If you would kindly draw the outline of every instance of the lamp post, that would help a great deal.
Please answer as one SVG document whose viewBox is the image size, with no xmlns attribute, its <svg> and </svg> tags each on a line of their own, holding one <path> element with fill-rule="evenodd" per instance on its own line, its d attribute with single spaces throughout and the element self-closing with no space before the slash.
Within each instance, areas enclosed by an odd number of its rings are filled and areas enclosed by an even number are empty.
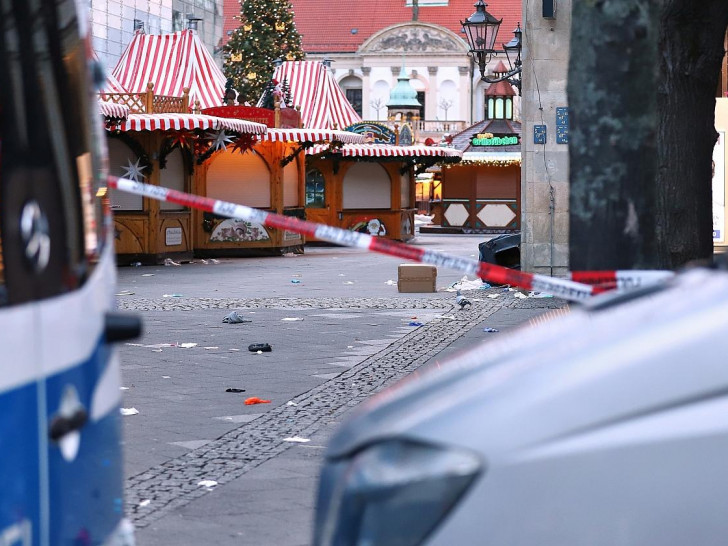
<svg viewBox="0 0 728 546">
<path fill-rule="evenodd" d="M 522 38 L 522 31 L 519 23 L 514 31 L 514 37 L 506 44 L 502 44 L 502 49 L 505 53 L 510 67 L 509 71 L 494 78 L 485 75 L 486 66 L 496 52 L 495 45 L 499 28 L 502 22 L 486 11 L 487 4 L 482 0 L 478 0 L 474 6 L 476 10 L 471 16 L 461 23 L 470 48 L 470 53 L 479 68 L 482 80 L 488 83 L 496 83 L 502 81 L 507 81 L 517 88 L 520 95 L 522 64 L 521 58 Z"/>
</svg>

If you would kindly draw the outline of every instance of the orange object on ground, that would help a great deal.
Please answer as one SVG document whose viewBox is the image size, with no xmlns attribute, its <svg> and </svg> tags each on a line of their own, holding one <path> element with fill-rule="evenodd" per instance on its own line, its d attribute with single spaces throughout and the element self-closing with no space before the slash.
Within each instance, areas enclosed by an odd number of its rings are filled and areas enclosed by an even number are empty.
<svg viewBox="0 0 728 546">
<path fill-rule="evenodd" d="M 271 401 L 270 400 L 266 400 L 256 397 L 250 397 L 245 400 L 245 405 L 251 405 L 267 403 L 271 403 Z"/>
</svg>

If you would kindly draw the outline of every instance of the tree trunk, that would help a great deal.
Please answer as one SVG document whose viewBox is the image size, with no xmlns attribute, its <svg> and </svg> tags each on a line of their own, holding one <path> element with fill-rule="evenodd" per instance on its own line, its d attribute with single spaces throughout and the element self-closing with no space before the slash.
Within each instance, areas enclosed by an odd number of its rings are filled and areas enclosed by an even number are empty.
<svg viewBox="0 0 728 546">
<path fill-rule="evenodd" d="M 573 4 L 568 87 L 570 114 L 570 264 L 572 270 L 651 268 L 658 262 L 655 226 L 657 151 L 656 139 L 657 125 L 657 57 L 659 0 L 575 0 Z"/>
<path fill-rule="evenodd" d="M 724 41 L 728 19 L 728 0 L 663 0 L 660 18 L 659 57 L 660 79 L 658 88 L 658 196 L 657 231 L 659 254 L 658 267 L 669 268 L 679 267 L 692 260 L 709 259 L 713 251 L 712 232 L 711 165 L 713 149 L 718 135 L 715 130 L 715 93 L 718 85 L 724 52 Z"/>
</svg>

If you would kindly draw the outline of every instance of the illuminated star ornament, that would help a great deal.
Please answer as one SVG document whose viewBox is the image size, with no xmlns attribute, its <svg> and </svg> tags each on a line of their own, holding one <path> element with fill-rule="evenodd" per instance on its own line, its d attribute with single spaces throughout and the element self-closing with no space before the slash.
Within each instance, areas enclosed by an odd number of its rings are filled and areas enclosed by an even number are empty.
<svg viewBox="0 0 728 546">
<path fill-rule="evenodd" d="M 217 151 L 217 150 L 226 149 L 228 144 L 232 143 L 233 141 L 232 137 L 223 130 L 218 131 L 220 132 L 214 133 L 209 133 L 206 135 L 211 141 L 211 148 Z"/>
<path fill-rule="evenodd" d="M 144 177 L 142 171 L 147 167 L 140 165 L 140 158 L 138 158 L 135 163 L 132 163 L 130 159 L 128 159 L 128 166 L 121 168 L 125 170 L 124 177 L 128 179 L 132 180 L 136 182 L 140 182 Z"/>
</svg>

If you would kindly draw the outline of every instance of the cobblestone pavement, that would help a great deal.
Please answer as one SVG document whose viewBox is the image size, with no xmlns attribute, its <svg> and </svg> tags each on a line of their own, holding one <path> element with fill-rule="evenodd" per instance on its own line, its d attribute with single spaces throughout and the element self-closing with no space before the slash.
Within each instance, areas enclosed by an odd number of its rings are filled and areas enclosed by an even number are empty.
<svg viewBox="0 0 728 546">
<path fill-rule="evenodd" d="M 433 310 L 432 318 L 375 354 L 368 357 L 330 379 L 296 396 L 288 404 L 281 404 L 197 448 L 128 477 L 126 491 L 127 513 L 137 527 L 141 528 L 204 495 L 209 494 L 210 489 L 200 486 L 201 481 L 213 477 L 221 487 L 292 447 L 282 439 L 294 436 L 310 437 L 327 424 L 340 419 L 342 415 L 368 397 L 410 373 L 459 339 L 496 312 L 505 309 L 522 309 L 545 310 L 563 307 L 564 303 L 556 299 L 518 299 L 501 293 L 501 289 L 478 291 L 473 307 L 464 311 L 454 310 L 452 293 L 439 293 L 419 298 L 194 298 L 179 300 L 172 298 L 151 298 L 120 299 L 120 309 L 141 311 L 144 316 L 166 313 L 194 312 L 233 309 L 243 310 L 262 309 L 269 313 L 279 310 L 300 310 L 321 309 L 346 312 L 361 310 L 376 312 L 391 310 Z M 491 294 L 499 294 L 498 298 L 486 298 Z"/>
</svg>

